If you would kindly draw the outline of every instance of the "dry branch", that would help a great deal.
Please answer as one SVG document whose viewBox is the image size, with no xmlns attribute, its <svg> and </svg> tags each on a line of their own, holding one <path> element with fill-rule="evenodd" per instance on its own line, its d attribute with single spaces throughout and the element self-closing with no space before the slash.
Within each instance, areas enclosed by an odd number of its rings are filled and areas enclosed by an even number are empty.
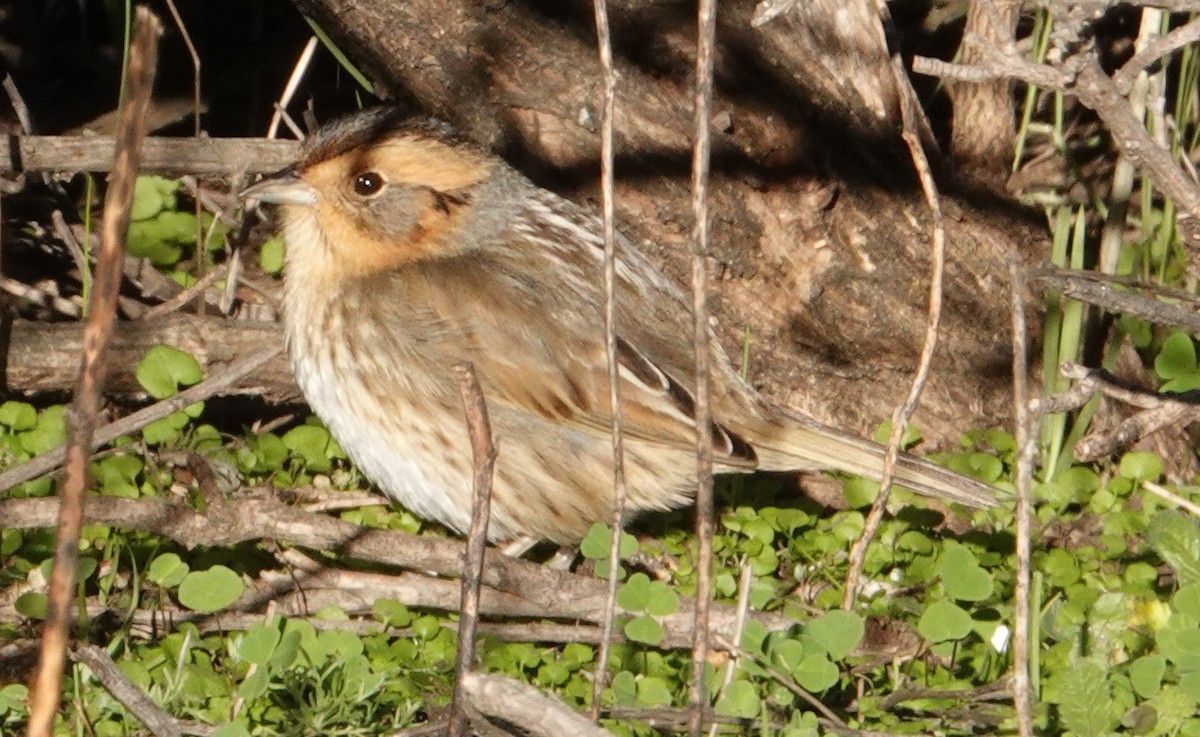
<svg viewBox="0 0 1200 737">
<path fill-rule="evenodd" d="M 160 534 L 187 548 L 199 546 L 228 546 L 247 541 L 274 540 L 317 550 L 337 551 L 355 559 L 400 567 L 423 575 L 401 574 L 395 586 L 409 586 L 415 595 L 436 599 L 427 605 L 450 610 L 458 608 L 458 586 L 454 579 L 461 573 L 463 546 L 457 540 L 413 535 L 393 530 L 367 529 L 335 518 L 306 512 L 284 504 L 271 493 L 241 498 L 203 512 L 158 501 L 95 497 L 89 500 L 89 522 Z M 519 560 L 489 555 L 482 577 L 484 589 L 481 611 L 489 611 L 489 599 L 503 603 L 490 612 L 506 616 L 529 616 L 598 623 L 603 620 L 607 589 L 604 580 L 573 575 Z M 15 529 L 43 528 L 53 525 L 56 503 L 54 499 L 18 499 L 0 501 L 0 527 Z M 686 600 L 677 612 L 661 620 L 672 642 L 690 642 L 694 605 Z M 736 610 L 728 606 L 714 606 L 710 616 L 710 632 L 729 641 L 735 629 Z M 788 628 L 793 621 L 774 613 L 752 613 L 752 617 L 771 630 Z M 428 574 L 443 577 L 445 591 L 428 596 Z M 350 579 L 336 579 L 343 585 Z"/>
<path fill-rule="evenodd" d="M 212 176 L 227 176 L 271 172 L 293 163 L 298 156 L 299 143 L 295 141 L 233 138 L 192 138 L 150 137 L 145 140 L 140 170 L 145 173 Z M 104 172 L 112 170 L 114 161 L 114 138 L 106 136 L 17 136 L 0 139 L 0 172 L 13 173 L 37 171 L 78 172 Z"/>
</svg>

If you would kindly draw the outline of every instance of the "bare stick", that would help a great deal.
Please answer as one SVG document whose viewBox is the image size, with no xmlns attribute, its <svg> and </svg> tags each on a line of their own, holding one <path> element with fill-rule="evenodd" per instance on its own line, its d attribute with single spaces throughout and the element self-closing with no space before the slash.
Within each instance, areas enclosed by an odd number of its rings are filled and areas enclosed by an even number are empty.
<svg viewBox="0 0 1200 737">
<path fill-rule="evenodd" d="M 462 576 L 459 634 L 455 672 L 455 689 L 447 733 L 452 737 L 460 737 L 465 733 L 466 721 L 461 692 L 463 681 L 472 670 L 474 663 L 481 585 L 489 521 L 493 470 L 496 456 L 486 402 L 473 365 L 466 363 L 453 367 L 458 379 L 472 447 L 474 471 L 472 512 Z"/>
<path fill-rule="evenodd" d="M 710 127 L 716 16 L 716 0 L 700 0 L 698 11 L 698 45 L 696 65 L 696 87 L 694 95 L 694 141 L 691 182 L 692 187 L 693 247 L 691 276 L 693 303 L 696 400 L 697 458 L 696 531 L 698 540 L 696 604 L 689 706 L 691 713 L 688 727 L 692 737 L 701 737 L 707 708 L 704 674 L 709 646 L 708 637 L 709 602 L 712 583 L 712 539 L 714 532 L 712 438 L 710 398 L 710 344 L 707 302 L 707 273 L 708 229 L 707 195 L 710 158 Z"/>
<path fill-rule="evenodd" d="M 123 705 L 156 737 L 180 737 L 183 733 L 179 724 L 132 681 L 120 669 L 105 650 L 94 645 L 85 645 L 74 650 L 71 654 L 72 659 L 84 663 L 115 699 Z M 256 619 L 261 619 L 261 615 L 256 615 Z"/>
<path fill-rule="evenodd" d="M 1200 517 L 1200 505 L 1193 502 L 1175 493 L 1156 483 L 1147 481 L 1142 484 L 1147 490 L 1177 505 L 1194 516 Z"/>
<path fill-rule="evenodd" d="M 1033 737 L 1032 693 L 1030 688 L 1029 657 L 1030 612 L 1029 607 L 1031 564 L 1031 529 L 1033 456 L 1035 435 L 1027 395 L 1028 388 L 1026 360 L 1027 350 L 1027 336 L 1025 322 L 1024 279 L 1015 255 L 1010 261 L 1013 362 L 1013 384 L 1015 431 L 1017 446 L 1017 469 L 1016 544 L 1017 564 L 1013 642 L 1013 697 L 1018 719 L 1018 727 L 1021 737 Z"/>
<path fill-rule="evenodd" d="M 863 533 L 851 548 L 843 602 L 843 609 L 851 610 L 855 602 L 867 553 L 884 516 L 903 436 L 927 382 L 938 339 L 942 309 L 945 260 L 945 232 L 937 188 L 918 134 L 911 96 L 901 95 L 900 100 L 904 130 L 902 136 L 907 145 L 932 217 L 931 271 L 925 336 L 918 364 L 909 393 L 903 405 L 896 409 L 883 465 L 879 492 L 865 521 Z M 894 56 L 892 68 L 898 84 L 905 83 L 902 62 Z"/>
<path fill-rule="evenodd" d="M 1188 23 L 1149 43 L 1132 56 L 1112 77 L 1113 86 L 1119 94 L 1125 95 L 1129 93 L 1138 74 L 1143 70 L 1161 58 L 1183 47 L 1200 40 L 1200 17 Z"/>
<path fill-rule="evenodd" d="M 255 354 L 241 358 L 230 365 L 221 373 L 179 393 L 102 427 L 90 438 L 89 451 L 94 450 L 123 435 L 130 433 L 199 401 L 220 393 L 277 356 L 282 350 L 282 345 L 275 345 Z M 51 471 L 67 458 L 68 445 L 64 444 L 37 456 L 23 464 L 0 474 L 0 494 L 16 485 L 31 480 Z"/>
<path fill-rule="evenodd" d="M 272 172 L 292 163 L 297 159 L 300 144 L 296 141 L 235 138 L 211 138 L 150 137 L 144 144 L 142 168 L 144 172 L 214 176 Z M 39 171 L 99 172 L 110 171 L 114 165 L 113 148 L 114 138 L 101 136 L 20 136 L 0 139 L 0 171 L 12 172 Z"/>
<path fill-rule="evenodd" d="M 139 163 L 141 143 L 145 135 L 145 115 L 152 91 L 161 23 L 149 10 L 140 6 L 135 12 L 132 41 L 128 60 L 129 78 L 128 96 L 120 112 L 114 172 L 107 191 L 101 229 L 101 242 L 90 305 L 80 377 L 69 418 L 69 440 L 67 448 L 67 475 L 59 490 L 60 503 L 53 568 L 49 585 L 47 618 L 44 625 L 41 655 L 30 698 L 29 737 L 49 737 L 58 705 L 66 653 L 71 600 L 75 582 L 80 533 L 83 520 L 88 461 L 100 403 L 100 391 L 104 380 L 106 348 L 113 331 L 123 258 L 124 241 L 129 225 L 134 185 Z"/>
<path fill-rule="evenodd" d="M 463 692 L 474 708 L 486 715 L 519 726 L 522 732 L 537 737 L 612 737 L 611 733 L 594 724 L 559 701 L 543 694 L 534 688 L 502 676 L 468 673 L 463 678 Z"/>
<path fill-rule="evenodd" d="M 603 279 L 605 294 L 605 325 L 613 456 L 613 482 L 612 537 L 609 558 L 608 594 L 603 625 L 605 633 L 600 645 L 593 685 L 593 697 L 590 716 L 594 722 L 599 720 L 602 693 L 607 681 L 607 667 L 612 634 L 616 595 L 619 578 L 620 548 L 626 497 L 623 439 L 621 423 L 620 379 L 617 355 L 615 293 L 617 257 L 615 243 L 614 184 L 614 143 L 615 78 L 607 4 L 607 0 L 594 0 L 594 11 L 598 40 L 598 51 L 604 82 L 601 122 L 601 186 L 605 257 Z"/>
</svg>

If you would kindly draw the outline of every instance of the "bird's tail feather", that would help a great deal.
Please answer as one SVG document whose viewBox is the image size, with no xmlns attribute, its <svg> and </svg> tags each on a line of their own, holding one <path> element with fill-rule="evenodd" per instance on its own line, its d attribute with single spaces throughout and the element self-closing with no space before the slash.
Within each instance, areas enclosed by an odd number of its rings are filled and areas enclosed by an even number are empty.
<svg viewBox="0 0 1200 737">
<path fill-rule="evenodd" d="M 770 471 L 830 469 L 881 480 L 885 446 L 835 429 L 798 415 L 788 412 L 789 426 L 775 430 L 766 442 L 760 439 L 756 444 L 760 469 Z M 910 488 L 919 493 L 978 508 L 994 507 L 1002 504 L 1003 491 L 929 461 L 906 453 L 900 453 L 894 475 L 895 483 Z"/>
</svg>

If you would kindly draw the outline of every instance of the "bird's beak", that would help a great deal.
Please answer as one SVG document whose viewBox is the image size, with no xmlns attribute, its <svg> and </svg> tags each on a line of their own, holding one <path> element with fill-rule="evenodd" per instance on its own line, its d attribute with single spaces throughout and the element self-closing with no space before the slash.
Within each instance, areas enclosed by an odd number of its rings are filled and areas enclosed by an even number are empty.
<svg viewBox="0 0 1200 737">
<path fill-rule="evenodd" d="M 241 191 L 237 197 L 244 199 L 253 199 L 268 203 L 305 206 L 315 204 L 318 200 L 316 189 L 300 178 L 294 166 L 267 175 L 257 183 Z"/>
</svg>

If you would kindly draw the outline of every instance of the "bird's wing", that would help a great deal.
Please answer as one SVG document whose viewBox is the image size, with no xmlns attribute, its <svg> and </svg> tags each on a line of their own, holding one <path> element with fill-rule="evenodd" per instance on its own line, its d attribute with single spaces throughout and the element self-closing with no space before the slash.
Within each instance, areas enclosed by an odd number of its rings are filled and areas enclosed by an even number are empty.
<svg viewBox="0 0 1200 737">
<path fill-rule="evenodd" d="M 490 360 L 485 356 L 478 366 L 492 392 L 490 398 L 552 420 L 592 431 L 607 433 L 611 427 L 608 372 L 603 352 L 589 345 L 588 360 L 580 360 L 577 344 L 571 355 L 562 356 L 563 360 L 516 367 L 507 362 Z M 696 440 L 695 399 L 689 389 L 649 359 L 633 345 L 618 336 L 616 345 L 620 391 L 622 432 L 628 437 L 694 452 Z M 711 425 L 714 460 L 720 465 L 751 468 L 758 466 L 754 448 L 731 429 L 715 421 Z"/>
<path fill-rule="evenodd" d="M 420 321 L 423 345 L 432 362 L 445 368 L 463 360 L 473 363 L 480 377 L 487 399 L 573 428 L 606 434 L 611 427 L 608 375 L 602 316 L 594 302 L 578 299 L 578 294 L 560 293 L 545 281 L 515 278 L 514 273 L 531 274 L 482 262 L 478 258 L 470 264 L 445 260 L 407 272 L 405 279 L 380 282 L 379 289 L 404 291 L 385 300 L 391 304 L 423 305 L 419 316 L 394 316 L 392 327 L 401 331 Z M 622 432 L 628 437 L 694 453 L 696 442 L 695 399 L 686 382 L 691 379 L 683 368 L 669 369 L 623 335 L 616 336 L 621 399 Z M 714 461 L 723 466 L 753 468 L 758 464 L 753 448 L 735 432 L 721 423 L 712 423 Z M 648 341 L 653 337 L 639 325 L 624 331 Z M 714 382 L 715 401 L 723 395 L 722 382 Z"/>
</svg>

